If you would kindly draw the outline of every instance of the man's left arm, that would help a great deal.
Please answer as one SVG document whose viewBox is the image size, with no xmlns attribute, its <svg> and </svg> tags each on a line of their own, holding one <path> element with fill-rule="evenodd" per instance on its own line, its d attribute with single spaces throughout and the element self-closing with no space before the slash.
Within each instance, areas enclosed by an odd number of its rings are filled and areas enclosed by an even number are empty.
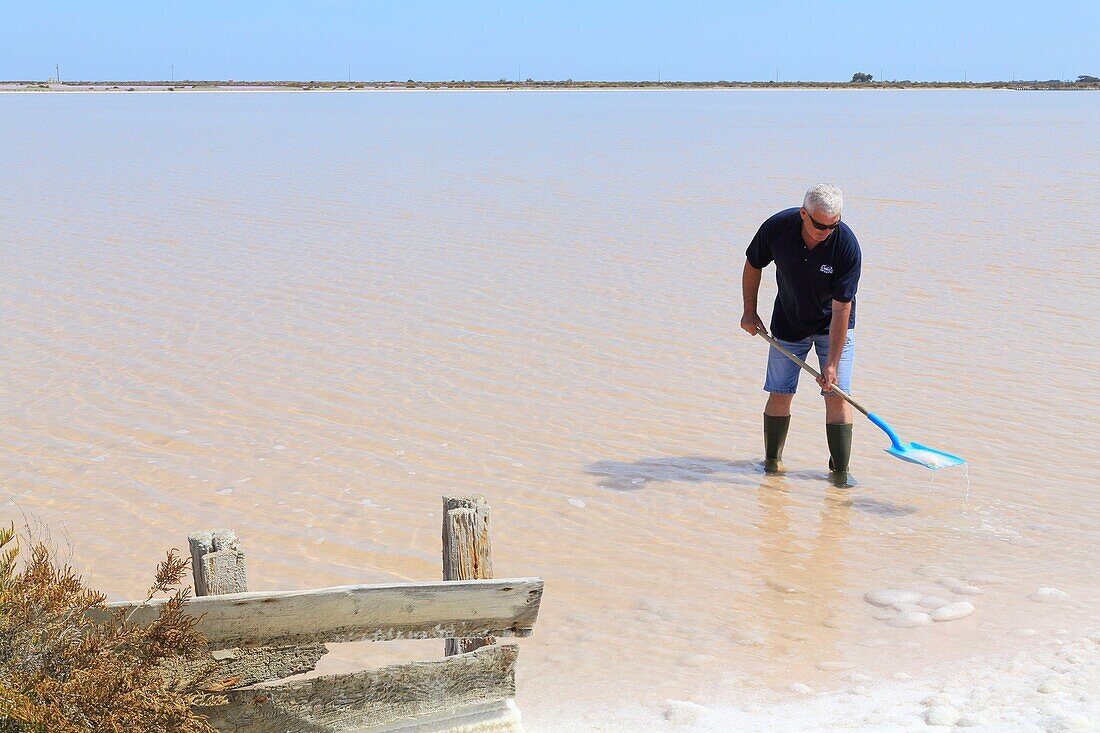
<svg viewBox="0 0 1100 733">
<path fill-rule="evenodd" d="M 852 301 L 840 301 L 833 299 L 832 304 L 832 313 L 830 325 L 828 357 L 819 384 L 823 390 L 830 391 L 828 386 L 836 384 L 837 370 L 847 336 L 848 324 L 852 306 Z"/>
<path fill-rule="evenodd" d="M 829 392 L 829 386 L 836 384 L 836 374 L 847 337 L 848 327 L 861 273 L 862 255 L 857 241 L 850 231 L 846 231 L 847 237 L 842 248 L 837 251 L 832 282 L 832 310 L 829 333 L 829 351 L 822 377 L 819 382 L 822 389 Z"/>
</svg>

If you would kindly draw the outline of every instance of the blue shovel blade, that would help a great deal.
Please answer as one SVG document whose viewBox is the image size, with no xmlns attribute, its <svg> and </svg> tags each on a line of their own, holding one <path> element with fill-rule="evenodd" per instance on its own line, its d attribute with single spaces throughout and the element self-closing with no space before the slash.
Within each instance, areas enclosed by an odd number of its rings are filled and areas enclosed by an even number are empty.
<svg viewBox="0 0 1100 733">
<path fill-rule="evenodd" d="M 933 470 L 965 464 L 965 460 L 960 457 L 924 446 L 914 442 L 907 445 L 902 444 L 900 448 L 891 446 L 884 451 L 902 460 L 921 465 Z"/>
</svg>

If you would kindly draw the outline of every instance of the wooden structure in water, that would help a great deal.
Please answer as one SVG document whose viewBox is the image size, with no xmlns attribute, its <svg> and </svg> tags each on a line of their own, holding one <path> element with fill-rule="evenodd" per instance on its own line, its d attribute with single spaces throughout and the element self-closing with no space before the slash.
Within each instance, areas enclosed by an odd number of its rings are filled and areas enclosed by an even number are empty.
<svg viewBox="0 0 1100 733">
<path fill-rule="evenodd" d="M 225 703 L 199 709 L 217 730 L 250 733 L 377 733 L 384 731 L 522 731 L 514 698 L 518 646 L 495 644 L 495 637 L 522 637 L 532 634 L 543 590 L 542 578 L 492 579 L 488 507 L 483 498 L 444 497 L 443 550 L 444 581 L 346 586 L 294 591 L 247 592 L 244 556 L 235 533 L 225 529 L 190 534 L 196 595 L 185 607 L 208 642 L 208 656 L 180 663 L 171 676 L 200 678 L 202 688 L 225 697 Z M 330 642 L 370 641 L 381 642 L 402 639 L 446 639 L 446 657 L 349 673 L 294 680 L 284 679 L 313 670 Z M 110 608 L 131 608 L 131 622 L 147 623 L 158 617 L 163 601 L 147 603 L 113 603 Z"/>
</svg>

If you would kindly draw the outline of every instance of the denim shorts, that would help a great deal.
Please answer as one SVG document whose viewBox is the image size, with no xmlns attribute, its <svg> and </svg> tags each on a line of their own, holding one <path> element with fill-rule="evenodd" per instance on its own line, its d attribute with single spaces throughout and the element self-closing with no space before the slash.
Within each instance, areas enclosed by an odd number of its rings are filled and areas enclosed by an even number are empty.
<svg viewBox="0 0 1100 733">
<path fill-rule="evenodd" d="M 764 390 L 770 393 L 781 394 L 795 394 L 802 369 L 773 346 L 769 351 L 766 378 Z M 797 356 L 805 361 L 811 345 L 815 347 L 821 371 L 828 359 L 829 341 L 829 334 L 818 334 L 799 341 L 790 342 L 778 339 L 779 343 Z M 851 375 L 854 352 L 854 331 L 848 330 L 837 369 L 836 385 L 846 392 L 850 392 Z"/>
</svg>

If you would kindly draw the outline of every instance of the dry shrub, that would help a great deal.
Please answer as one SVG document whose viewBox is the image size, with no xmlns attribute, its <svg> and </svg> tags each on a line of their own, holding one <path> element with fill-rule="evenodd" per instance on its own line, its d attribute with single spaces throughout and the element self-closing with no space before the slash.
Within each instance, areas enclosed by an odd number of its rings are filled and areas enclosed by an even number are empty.
<svg viewBox="0 0 1100 733">
<path fill-rule="evenodd" d="M 0 529 L 0 733 L 49 733 L 159 731 L 174 733 L 214 733 L 204 718 L 191 711 L 191 705 L 214 701 L 188 683 L 168 678 L 161 665 L 179 657 L 197 657 L 205 648 L 205 641 L 194 627 L 195 619 L 181 612 L 191 589 L 180 586 L 190 563 L 171 550 L 157 568 L 155 578 L 143 605 L 159 595 L 169 596 L 156 620 L 143 629 L 128 621 L 121 609 L 113 613 L 109 622 L 95 623 L 86 618 L 86 611 L 106 606 L 104 594 L 86 587 L 69 565 L 55 562 L 47 543 L 25 539 L 31 553 L 20 558 L 15 526 Z"/>
</svg>

